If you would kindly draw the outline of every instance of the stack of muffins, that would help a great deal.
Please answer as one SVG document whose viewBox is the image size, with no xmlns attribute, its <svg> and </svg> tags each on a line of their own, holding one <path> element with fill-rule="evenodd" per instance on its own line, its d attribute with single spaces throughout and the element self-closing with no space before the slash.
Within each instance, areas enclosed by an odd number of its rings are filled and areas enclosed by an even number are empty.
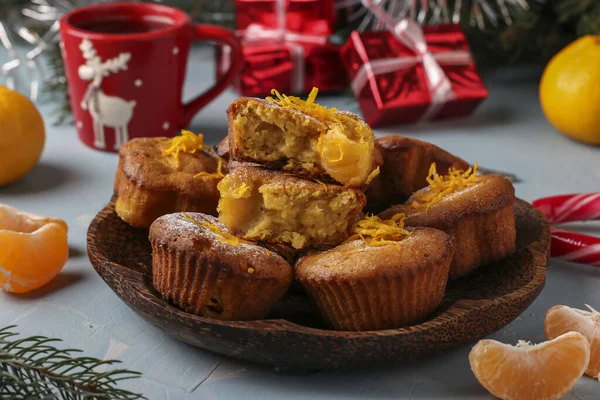
<svg viewBox="0 0 600 400">
<path fill-rule="evenodd" d="M 408 138 L 388 137 L 375 140 L 370 127 L 356 115 L 315 104 L 315 89 L 306 101 L 274 92 L 275 99 L 241 98 L 232 103 L 227 112 L 229 120 L 228 136 L 216 151 L 227 160 L 229 174 L 218 176 L 220 171 L 195 174 L 216 183 L 219 192 L 218 219 L 205 212 L 177 212 L 157 218 L 150 227 L 153 262 L 153 284 L 161 295 L 187 311 L 201 316 L 224 320 L 263 319 L 296 280 L 313 301 L 325 321 L 335 329 L 360 331 L 397 328 L 421 322 L 431 315 L 442 301 L 448 280 L 462 276 L 481 265 L 501 259 L 515 252 L 514 189 L 506 179 L 491 176 L 481 177 L 463 161 L 434 146 Z M 362 214 L 368 201 L 371 210 L 388 208 L 377 216 Z"/>
<path fill-rule="evenodd" d="M 331 109 L 315 104 L 313 94 L 306 102 L 294 97 L 282 96 L 275 92 L 276 97 L 265 100 L 244 98 L 236 100 L 228 109 L 230 158 L 237 163 L 236 168 L 220 182 L 219 218 L 231 232 L 244 238 L 279 243 L 290 246 L 300 254 L 295 264 L 295 277 L 314 301 L 324 319 L 336 329 L 349 330 L 385 329 L 408 325 L 424 318 L 441 303 L 446 284 L 452 252 L 449 235 L 431 229 L 404 230 L 401 218 L 390 217 L 390 221 L 381 221 L 375 216 L 358 221 L 367 200 L 363 191 L 378 173 L 374 137 L 370 127 L 356 115 Z M 418 293 L 425 282 L 433 282 L 427 293 Z M 429 252 L 427 259 L 414 258 L 414 252 Z M 411 301 L 413 295 L 423 296 L 424 300 Z"/>
</svg>

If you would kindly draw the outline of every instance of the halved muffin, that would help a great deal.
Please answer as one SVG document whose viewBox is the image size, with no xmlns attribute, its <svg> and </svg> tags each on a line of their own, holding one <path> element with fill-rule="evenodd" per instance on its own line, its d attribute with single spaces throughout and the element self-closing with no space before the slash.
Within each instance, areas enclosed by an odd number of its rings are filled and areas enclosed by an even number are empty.
<svg viewBox="0 0 600 400">
<path fill-rule="evenodd" d="M 335 329 L 356 331 L 390 329 L 412 325 L 423 321 L 439 306 L 444 296 L 453 249 L 450 236 L 438 230 L 429 228 L 409 228 L 405 237 L 370 242 L 362 233 L 360 238 L 348 241 L 330 250 L 310 254 L 300 258 L 295 264 L 295 276 L 315 303 L 324 319 Z M 394 228 L 386 225 L 373 228 L 385 233 Z"/>
<path fill-rule="evenodd" d="M 383 159 L 383 164 L 380 168 L 380 174 L 374 178 L 366 193 L 367 199 L 367 209 L 371 212 L 379 212 L 393 205 L 403 203 L 416 191 L 428 185 L 427 180 L 428 172 L 432 163 L 436 163 L 438 172 L 442 174 L 447 174 L 450 168 L 465 170 L 470 166 L 467 162 L 432 144 L 411 138 L 393 135 L 375 139 L 376 149 L 380 151 Z"/>
<path fill-rule="evenodd" d="M 297 249 L 334 246 L 346 239 L 353 224 L 359 215 L 366 201 L 363 193 L 357 189 L 303 179 L 287 173 L 254 167 L 240 166 L 227 175 L 218 185 L 221 197 L 218 205 L 219 218 L 232 234 L 250 240 L 257 240 L 275 243 L 288 244 Z"/>
<path fill-rule="evenodd" d="M 431 185 L 415 193 L 405 204 L 394 206 L 378 215 L 382 218 L 387 218 L 398 213 L 406 214 L 406 225 L 414 227 L 432 227 L 443 231 L 452 236 L 456 247 L 450 270 L 450 279 L 457 278 L 466 274 L 479 266 L 501 260 L 513 254 L 516 250 L 516 234 L 514 212 L 515 195 L 513 185 L 506 179 L 495 175 L 477 176 L 472 169 L 462 172 L 454 170 L 447 176 L 438 176 L 433 167 L 434 174 L 430 176 Z"/>
<path fill-rule="evenodd" d="M 268 168 L 280 169 L 297 174 L 328 181 L 338 182 L 349 187 L 359 187 L 364 184 L 375 167 L 372 162 L 372 156 L 374 145 L 374 136 L 369 126 L 356 115 L 327 108 L 314 103 L 316 92 L 315 88 L 307 101 L 294 97 L 282 96 L 277 93 L 278 99 L 239 98 L 230 105 L 227 111 L 229 118 L 229 144 L 231 156 L 234 160 L 258 163 Z"/>
<path fill-rule="evenodd" d="M 188 312 L 205 317 L 223 320 L 252 320 L 264 318 L 272 307 L 288 289 L 293 279 L 292 267 L 279 255 L 255 244 L 233 237 L 215 217 L 198 213 L 174 213 L 159 218 L 151 225 L 149 238 L 152 246 L 152 263 L 153 285 L 162 296 Z"/>
<path fill-rule="evenodd" d="M 117 213 L 122 220 L 135 227 L 148 228 L 155 219 L 163 215 L 179 211 L 195 211 L 215 215 L 219 197 L 217 185 L 224 175 L 222 163 L 219 158 L 204 151 L 208 147 L 203 144 L 201 135 L 197 136 L 186 130 L 183 135 L 170 139 L 165 137 L 151 138 L 136 138 L 123 145 L 119 152 L 119 160 L 114 185 L 114 190 L 117 197 L 115 208 Z"/>
</svg>

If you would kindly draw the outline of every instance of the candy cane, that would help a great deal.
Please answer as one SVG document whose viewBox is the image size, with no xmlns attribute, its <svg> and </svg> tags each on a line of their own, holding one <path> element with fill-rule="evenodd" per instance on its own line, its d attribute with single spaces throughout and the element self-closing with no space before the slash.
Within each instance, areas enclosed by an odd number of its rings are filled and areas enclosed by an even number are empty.
<svg viewBox="0 0 600 400">
<path fill-rule="evenodd" d="M 536 200 L 532 204 L 542 212 L 551 224 L 578 221 L 585 221 L 600 220 L 600 193 L 591 193 L 589 194 L 575 194 L 555 196 Z M 551 255 L 566 260 L 594 266 L 600 266 L 600 238 L 555 228 L 551 228 Z"/>
</svg>

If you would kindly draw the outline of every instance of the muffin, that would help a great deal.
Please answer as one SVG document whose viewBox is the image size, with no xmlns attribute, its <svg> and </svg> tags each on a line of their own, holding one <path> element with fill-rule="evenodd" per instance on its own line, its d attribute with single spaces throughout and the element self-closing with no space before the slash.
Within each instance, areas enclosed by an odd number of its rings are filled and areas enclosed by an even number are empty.
<svg viewBox="0 0 600 400">
<path fill-rule="evenodd" d="M 226 137 L 219 142 L 216 146 L 214 146 L 215 153 L 220 157 L 226 161 L 230 161 L 229 143 L 229 139 L 227 135 Z"/>
<path fill-rule="evenodd" d="M 155 219 L 165 214 L 181 211 L 194 211 L 215 215 L 219 197 L 217 185 L 223 176 L 222 162 L 218 157 L 203 151 L 208 147 L 203 144 L 202 135 L 197 136 L 186 130 L 183 135 L 171 139 L 162 137 L 156 138 L 136 138 L 123 145 L 119 152 L 119 161 L 114 184 L 114 190 L 117 197 L 115 209 L 120 218 L 134 227 L 148 228 Z"/>
<path fill-rule="evenodd" d="M 227 171 L 231 171 L 241 166 L 253 166 L 260 167 L 260 164 L 242 161 L 238 161 L 230 157 L 229 146 L 229 139 L 227 136 L 217 144 L 214 148 L 216 154 L 227 163 Z"/>
<path fill-rule="evenodd" d="M 255 244 L 235 238 L 227 230 L 215 217 L 198 213 L 176 213 L 160 217 L 150 227 L 149 237 L 152 248 L 152 263 L 153 285 L 162 296 L 188 312 L 204 317 L 222 320 L 252 320 L 264 318 L 272 307 L 288 289 L 293 279 L 292 267 L 279 255 Z"/>
<path fill-rule="evenodd" d="M 254 167 L 242 166 L 229 173 L 218 185 L 221 197 L 218 205 L 219 218 L 232 234 L 248 240 L 254 240 L 291 245 L 296 250 L 317 247 L 335 246 L 347 238 L 354 222 L 359 215 L 366 201 L 364 195 L 360 190 L 304 179 L 282 172 Z"/>
<path fill-rule="evenodd" d="M 432 144 L 414 139 L 400 136 L 391 135 L 376 139 L 376 150 L 380 151 L 383 161 L 379 175 L 375 178 L 366 192 L 367 200 L 367 209 L 371 212 L 379 212 L 393 205 L 403 203 L 416 191 L 428 185 L 426 180 L 430 166 L 435 161 L 439 174 L 447 174 L 450 168 L 466 170 L 470 165 L 465 161 Z"/>
<path fill-rule="evenodd" d="M 272 169 L 281 169 L 288 172 L 325 181 L 336 182 L 348 187 L 361 187 L 375 168 L 372 162 L 372 156 L 374 145 L 374 136 L 369 126 L 356 115 L 327 108 L 314 103 L 317 89 L 313 89 L 308 101 L 277 94 L 277 99 L 240 98 L 232 103 L 227 110 L 229 121 L 229 150 L 232 158 L 238 161 L 253 162 Z"/>
<path fill-rule="evenodd" d="M 403 205 L 396 205 L 380 214 L 380 218 L 387 218 L 398 213 L 406 214 L 406 226 L 432 227 L 443 231 L 452 236 L 456 248 L 450 269 L 450 279 L 461 277 L 479 266 L 501 260 L 513 254 L 516 250 L 516 234 L 514 212 L 515 195 L 513 185 L 506 179 L 495 175 L 477 176 L 471 168 L 463 173 L 453 169 L 448 176 L 438 176 L 433 165 L 433 173 L 430 177 L 431 185 L 417 192 Z"/>
<path fill-rule="evenodd" d="M 448 279 L 448 274 L 453 252 L 453 247 L 450 236 L 438 230 L 429 228 L 408 228 L 406 237 L 370 242 L 363 237 L 350 240 L 330 250 L 310 254 L 300 258 L 295 264 L 295 276 L 315 303 L 323 317 L 334 329 L 356 331 L 391 329 L 413 325 L 423 321 L 441 304 Z"/>
</svg>

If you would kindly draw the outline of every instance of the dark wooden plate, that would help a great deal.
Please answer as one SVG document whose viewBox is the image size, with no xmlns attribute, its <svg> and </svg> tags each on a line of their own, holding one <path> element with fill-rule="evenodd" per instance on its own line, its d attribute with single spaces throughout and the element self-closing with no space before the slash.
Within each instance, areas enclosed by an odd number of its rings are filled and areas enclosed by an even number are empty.
<svg viewBox="0 0 600 400">
<path fill-rule="evenodd" d="M 362 332 L 341 332 L 327 329 L 313 310 L 306 297 L 300 294 L 289 294 L 278 304 L 266 320 L 246 322 L 226 322 L 199 317 L 185 312 L 163 300 L 151 286 L 151 252 L 146 230 L 135 229 L 120 220 L 114 212 L 114 198 L 95 218 L 90 226 L 87 239 L 89 257 L 95 269 L 118 296 L 133 310 L 148 321 L 184 342 L 218 353 L 241 359 L 283 367 L 316 369 L 378 365 L 436 353 L 480 339 L 508 324 L 525 310 L 542 290 L 545 280 L 549 246 L 549 225 L 541 213 L 524 201 L 518 199 L 515 213 L 517 230 L 517 254 L 501 262 L 481 268 L 470 275 L 450 284 L 443 303 L 431 319 L 421 324 L 403 329 Z"/>
</svg>

